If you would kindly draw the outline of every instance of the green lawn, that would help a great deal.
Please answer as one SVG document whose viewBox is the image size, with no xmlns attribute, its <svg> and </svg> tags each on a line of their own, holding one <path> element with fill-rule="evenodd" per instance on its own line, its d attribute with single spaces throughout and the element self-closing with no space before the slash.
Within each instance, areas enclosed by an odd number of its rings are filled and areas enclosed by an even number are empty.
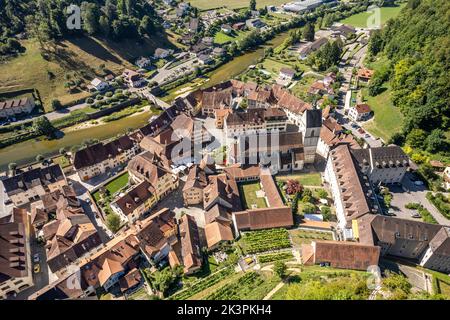
<svg viewBox="0 0 450 320">
<path fill-rule="evenodd" d="M 256 205 L 257 208 L 266 208 L 267 204 L 265 198 L 258 198 L 256 194 L 257 191 L 261 190 L 261 188 L 259 182 L 254 182 L 250 183 L 244 183 L 239 185 L 240 193 L 245 206 L 247 209 L 251 209 L 254 207 L 251 205 Z"/>
<path fill-rule="evenodd" d="M 71 165 L 70 162 L 67 157 L 66 157 L 62 155 L 55 158 L 53 158 L 53 162 L 60 165 L 63 169 L 70 166 Z"/>
<path fill-rule="evenodd" d="M 129 174 L 130 173 L 126 172 L 108 183 L 109 184 L 105 185 L 105 189 L 108 190 L 111 195 L 115 194 L 117 192 L 123 188 L 128 184 Z M 97 202 L 100 198 L 100 191 L 96 191 L 93 195 L 94 198 Z"/>
<path fill-rule="evenodd" d="M 392 103 L 390 96 L 391 91 L 390 87 L 387 83 L 384 87 L 385 91 L 374 97 L 369 96 L 366 88 L 362 89 L 362 93 L 366 103 L 370 106 L 374 113 L 374 119 L 364 125 L 363 127 L 376 136 L 381 137 L 385 142 L 395 133 L 400 131 L 403 120 L 403 116 L 399 110 Z"/>
<path fill-rule="evenodd" d="M 321 178 L 320 173 L 298 173 L 300 174 L 281 175 L 277 175 L 276 177 L 276 181 L 287 181 L 293 179 L 299 181 L 302 185 L 307 186 L 321 186 L 322 181 Z"/>
<path fill-rule="evenodd" d="M 193 0 L 189 1 L 191 5 L 198 8 L 202 10 L 214 9 L 215 8 L 226 7 L 230 9 L 243 8 L 249 6 L 249 0 L 229 0 L 225 1 L 219 0 Z M 283 0 L 257 0 L 257 8 L 261 8 L 268 5 L 280 5 L 285 3 L 289 1 Z"/>
<path fill-rule="evenodd" d="M 333 240 L 333 237 L 331 233 L 327 232 L 308 230 L 300 229 L 296 229 L 294 230 L 290 230 L 288 231 L 294 244 L 294 245 L 299 246 L 302 244 L 307 244 L 311 243 L 312 240 Z"/>
<path fill-rule="evenodd" d="M 222 44 L 228 42 L 234 41 L 235 39 L 236 38 L 232 36 L 224 33 L 225 32 L 220 31 L 216 33 L 214 37 L 214 42 L 218 44 Z"/>
<path fill-rule="evenodd" d="M 269 59 L 265 59 L 262 64 L 264 69 L 268 71 L 273 73 L 274 75 L 278 76 L 279 73 L 282 68 L 288 68 L 293 69 L 293 67 L 289 64 L 284 63 L 268 58 Z"/>
<path fill-rule="evenodd" d="M 214 38 L 214 42 L 217 44 L 221 44 L 233 41 L 237 41 L 240 40 L 246 36 L 249 32 L 245 31 L 235 31 L 233 30 L 231 34 L 225 34 L 224 32 L 220 31 L 215 34 Z"/>
<path fill-rule="evenodd" d="M 351 16 L 339 21 L 341 23 L 351 25 L 355 27 L 366 27 L 373 22 L 372 16 L 376 17 L 373 11 L 369 12 L 362 12 Z M 394 7 L 380 7 L 380 21 L 374 23 L 381 23 L 383 26 L 386 22 L 386 21 L 397 16 L 405 4 L 401 4 L 400 6 Z"/>
</svg>

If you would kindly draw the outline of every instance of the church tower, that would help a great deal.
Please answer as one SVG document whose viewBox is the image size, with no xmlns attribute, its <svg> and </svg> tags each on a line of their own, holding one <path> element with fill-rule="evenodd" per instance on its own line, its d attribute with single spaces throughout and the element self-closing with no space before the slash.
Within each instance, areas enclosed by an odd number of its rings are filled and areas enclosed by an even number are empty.
<svg viewBox="0 0 450 320">
<path fill-rule="evenodd" d="M 322 109 L 314 109 L 312 110 L 307 110 L 303 113 L 300 128 L 301 133 L 302 131 L 304 149 L 305 159 L 305 163 L 314 163 L 316 151 L 320 135 L 322 124 Z"/>
</svg>

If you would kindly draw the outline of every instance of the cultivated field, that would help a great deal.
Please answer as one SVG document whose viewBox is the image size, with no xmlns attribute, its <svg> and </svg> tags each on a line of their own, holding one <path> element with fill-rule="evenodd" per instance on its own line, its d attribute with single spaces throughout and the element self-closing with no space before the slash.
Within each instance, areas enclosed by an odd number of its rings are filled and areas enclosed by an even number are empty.
<svg viewBox="0 0 450 320">
<path fill-rule="evenodd" d="M 225 1 L 217 0 L 193 0 L 189 1 L 191 5 L 203 10 L 213 9 L 215 8 L 226 7 L 231 9 L 248 7 L 250 2 L 249 0 L 229 0 Z M 285 3 L 290 2 L 287 0 L 257 0 L 257 8 L 261 8 L 270 5 L 274 5 L 278 6 Z"/>
</svg>

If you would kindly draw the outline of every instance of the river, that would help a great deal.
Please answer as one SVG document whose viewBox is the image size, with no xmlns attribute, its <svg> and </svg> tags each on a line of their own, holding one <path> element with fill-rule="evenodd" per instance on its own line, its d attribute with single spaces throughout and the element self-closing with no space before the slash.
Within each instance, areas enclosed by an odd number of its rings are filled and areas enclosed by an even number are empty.
<svg viewBox="0 0 450 320">
<path fill-rule="evenodd" d="M 242 55 L 237 57 L 213 71 L 211 72 L 209 81 L 205 83 L 203 87 L 209 87 L 217 84 L 234 77 L 240 74 L 246 70 L 250 65 L 256 65 L 259 59 L 264 56 L 264 52 L 265 48 L 272 47 L 274 48 L 282 44 L 290 32 L 286 31 L 277 35 L 271 40 L 263 46 L 262 46 L 255 50 Z"/>
<path fill-rule="evenodd" d="M 10 162 L 14 162 L 21 165 L 34 161 L 36 156 L 39 154 L 46 156 L 58 153 L 59 149 L 64 147 L 69 148 L 72 146 L 80 144 L 85 140 L 90 139 L 97 139 L 101 140 L 113 137 L 121 133 L 126 133 L 128 128 L 138 128 L 143 126 L 148 123 L 151 113 L 145 112 L 140 114 L 120 119 L 116 121 L 92 127 L 74 131 L 67 129 L 63 129 L 64 135 L 62 138 L 53 140 L 38 140 L 34 139 L 12 145 L 0 150 L 0 170 L 5 170 Z"/>
<path fill-rule="evenodd" d="M 58 153 L 59 149 L 64 147 L 69 148 L 74 145 L 80 144 L 87 139 L 96 139 L 101 140 L 113 137 L 121 133 L 125 133 L 128 128 L 138 128 L 145 125 L 150 117 L 150 113 L 146 112 L 138 115 L 128 117 L 112 122 L 94 127 L 73 131 L 66 129 L 63 130 L 64 134 L 63 138 L 52 140 L 38 140 L 34 139 L 12 145 L 0 150 L 0 170 L 6 170 L 9 163 L 14 162 L 21 165 L 34 161 L 37 155 L 40 154 L 47 156 Z M 264 48 L 270 47 L 275 47 L 281 44 L 287 36 L 289 32 L 285 32 L 279 34 L 262 47 L 237 57 L 211 72 L 210 79 L 204 86 L 211 86 L 236 76 L 245 71 L 251 65 L 256 64 L 259 58 L 263 57 L 264 53 Z"/>
</svg>

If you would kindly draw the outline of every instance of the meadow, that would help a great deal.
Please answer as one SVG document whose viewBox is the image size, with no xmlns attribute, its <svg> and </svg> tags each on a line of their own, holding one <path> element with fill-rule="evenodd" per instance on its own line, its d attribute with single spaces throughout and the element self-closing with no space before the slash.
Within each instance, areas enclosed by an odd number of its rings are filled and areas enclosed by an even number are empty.
<svg viewBox="0 0 450 320">
<path fill-rule="evenodd" d="M 404 6 L 404 3 L 403 5 L 392 7 L 381 7 L 379 12 L 379 16 L 380 20 L 376 21 L 377 14 L 375 11 L 363 12 L 350 16 L 338 22 L 345 24 L 351 25 L 355 27 L 368 27 L 368 24 L 374 23 L 371 21 L 375 21 L 376 24 L 381 23 L 379 24 L 383 25 L 390 19 L 396 17 Z"/>
</svg>

